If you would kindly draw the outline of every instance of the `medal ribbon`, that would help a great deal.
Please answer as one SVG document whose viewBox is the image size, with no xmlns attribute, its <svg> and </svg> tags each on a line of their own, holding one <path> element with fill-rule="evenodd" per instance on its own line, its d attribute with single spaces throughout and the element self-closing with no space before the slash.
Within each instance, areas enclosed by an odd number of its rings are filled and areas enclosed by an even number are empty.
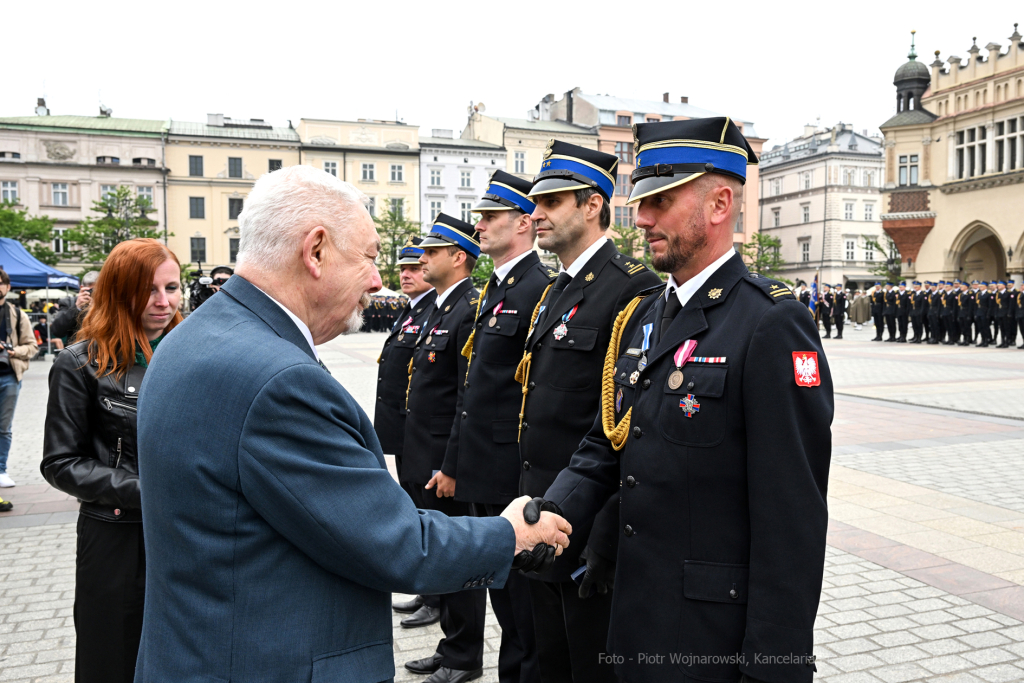
<svg viewBox="0 0 1024 683">
<path fill-rule="evenodd" d="M 683 342 L 678 348 L 674 355 L 673 359 L 677 370 L 681 369 L 686 362 L 692 359 L 691 356 L 697 345 L 697 341 L 691 339 Z"/>
<path fill-rule="evenodd" d="M 644 335 L 641 352 L 645 352 L 649 348 L 649 344 L 650 336 L 653 330 L 653 323 L 643 325 L 643 331 Z"/>
<path fill-rule="evenodd" d="M 401 324 L 401 328 L 400 329 L 404 331 L 410 323 L 412 323 L 414 319 L 413 316 L 410 315 L 406 321 Z"/>
<path fill-rule="evenodd" d="M 562 323 L 564 324 L 569 322 L 576 312 L 578 308 L 578 303 L 568 312 L 562 316 Z"/>
<path fill-rule="evenodd" d="M 503 300 L 499 301 L 492 311 L 492 316 L 497 316 L 501 311 L 503 304 Z"/>
</svg>

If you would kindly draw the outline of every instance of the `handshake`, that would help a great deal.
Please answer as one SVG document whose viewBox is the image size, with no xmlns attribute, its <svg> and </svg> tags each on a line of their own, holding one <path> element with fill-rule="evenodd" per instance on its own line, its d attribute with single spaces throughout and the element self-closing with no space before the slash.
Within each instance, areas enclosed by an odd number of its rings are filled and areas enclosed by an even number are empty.
<svg viewBox="0 0 1024 683">
<path fill-rule="evenodd" d="M 513 570 L 540 572 L 548 568 L 554 563 L 554 559 L 569 545 L 568 535 L 572 534 L 572 527 L 561 515 L 561 511 L 555 503 L 538 498 L 530 499 L 527 495 L 516 499 L 500 514 L 512 524 L 516 538 L 515 559 L 512 565 Z"/>
</svg>

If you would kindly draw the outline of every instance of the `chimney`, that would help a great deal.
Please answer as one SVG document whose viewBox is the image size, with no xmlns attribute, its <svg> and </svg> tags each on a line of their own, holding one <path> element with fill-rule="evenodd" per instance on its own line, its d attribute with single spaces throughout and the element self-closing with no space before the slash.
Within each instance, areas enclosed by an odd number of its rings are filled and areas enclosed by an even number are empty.
<svg viewBox="0 0 1024 683">
<path fill-rule="evenodd" d="M 37 98 L 37 106 L 35 111 L 38 116 L 49 116 L 50 112 L 45 103 L 45 98 Z"/>
<path fill-rule="evenodd" d="M 574 116 L 573 107 L 574 102 L 573 97 L 573 91 L 571 90 L 566 92 L 566 122 L 571 124 L 573 121 L 573 114 Z"/>
<path fill-rule="evenodd" d="M 670 95 L 668 92 L 664 92 L 666 93 L 663 93 L 663 102 L 665 103 L 669 103 L 669 99 Z"/>
<path fill-rule="evenodd" d="M 681 96 L 680 98 L 680 102 L 684 104 L 688 104 L 688 96 Z"/>
<path fill-rule="evenodd" d="M 432 137 L 438 138 L 442 138 L 453 139 L 453 130 L 449 129 L 432 129 Z"/>
<path fill-rule="evenodd" d="M 210 113 L 208 116 L 208 120 L 207 125 L 211 126 L 224 127 L 224 114 L 214 114 Z"/>
</svg>

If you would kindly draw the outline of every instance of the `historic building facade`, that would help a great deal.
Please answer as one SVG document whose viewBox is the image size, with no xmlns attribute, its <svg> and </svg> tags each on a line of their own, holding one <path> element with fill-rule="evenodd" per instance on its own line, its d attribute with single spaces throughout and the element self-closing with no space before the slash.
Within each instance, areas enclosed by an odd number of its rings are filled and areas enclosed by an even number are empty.
<svg viewBox="0 0 1024 683">
<path fill-rule="evenodd" d="M 299 134 L 291 127 L 275 127 L 260 119 L 232 119 L 221 114 L 210 114 L 206 123 L 170 121 L 166 149 L 168 173 L 168 223 L 171 233 L 167 244 L 183 263 L 201 263 L 208 274 L 210 265 L 234 265 L 239 245 L 238 218 L 250 189 L 262 174 L 299 163 Z"/>
<path fill-rule="evenodd" d="M 758 218 L 761 231 L 782 241 L 780 253 L 786 264 L 779 273 L 795 283 L 811 283 L 816 273 L 820 272 L 822 282 L 832 285 L 842 281 L 853 290 L 876 280 L 872 270 L 878 260 L 886 257 L 870 244 L 880 242 L 884 163 L 881 137 L 856 132 L 850 125 L 841 123 L 829 130 L 806 126 L 803 136 L 774 147 L 761 155 L 759 183 L 760 204 Z"/>
<path fill-rule="evenodd" d="M 1006 48 L 992 41 L 982 50 L 975 39 L 965 60 L 953 55 L 942 61 L 938 50 L 930 68 L 919 62 L 912 43 L 908 61 L 895 72 L 896 114 L 880 126 L 885 136 L 886 174 L 884 228 L 899 247 L 905 276 L 920 279 L 992 280 L 1024 272 L 1024 109 L 1024 43 L 1016 25 Z"/>
<path fill-rule="evenodd" d="M 400 122 L 362 119 L 351 121 L 316 119 L 301 119 L 298 128 L 302 143 L 301 162 L 324 170 L 354 185 L 368 196 L 370 215 L 379 216 L 381 212 L 393 209 L 406 219 L 417 222 L 421 220 L 420 195 L 420 156 L 418 127 Z"/>
<path fill-rule="evenodd" d="M 68 250 L 62 234 L 86 217 L 101 217 L 91 210 L 93 203 L 122 184 L 131 188 L 136 194 L 149 200 L 151 209 L 146 215 L 158 223 L 157 230 L 166 230 L 164 141 L 167 131 L 166 121 L 114 118 L 104 109 L 99 116 L 51 115 L 41 99 L 35 116 L 0 118 L 0 201 L 8 201 L 33 216 L 44 215 L 55 220 L 53 249 L 61 259 L 57 267 L 74 274 L 80 267 Z"/>
<path fill-rule="evenodd" d="M 421 204 L 423 208 L 421 219 L 424 229 L 428 228 L 437 214 L 442 212 L 470 223 L 475 222 L 471 209 L 485 191 L 493 171 L 506 167 L 506 151 L 501 145 L 472 139 L 454 139 L 453 131 L 434 129 L 430 137 L 419 137 L 420 154 Z"/>
<path fill-rule="evenodd" d="M 670 102 L 669 92 L 663 94 L 662 100 L 642 100 L 584 93 L 579 87 L 567 92 L 558 101 L 553 94 L 546 95 L 530 112 L 531 117 L 539 121 L 549 121 L 589 128 L 597 133 L 599 150 L 619 156 L 615 192 L 612 198 L 613 224 L 634 227 L 635 207 L 625 206 L 631 186 L 629 178 L 635 168 L 632 127 L 633 123 L 680 120 L 719 116 L 723 115 L 690 104 L 687 97 L 680 97 L 680 102 Z M 737 246 L 747 241 L 750 233 L 757 230 L 756 222 L 749 219 L 757 215 L 758 199 L 756 191 L 758 184 L 758 166 L 749 166 L 741 216 L 734 229 L 736 234 L 734 241 Z M 764 140 L 758 136 L 751 122 L 733 118 L 756 152 L 760 154 Z"/>
</svg>

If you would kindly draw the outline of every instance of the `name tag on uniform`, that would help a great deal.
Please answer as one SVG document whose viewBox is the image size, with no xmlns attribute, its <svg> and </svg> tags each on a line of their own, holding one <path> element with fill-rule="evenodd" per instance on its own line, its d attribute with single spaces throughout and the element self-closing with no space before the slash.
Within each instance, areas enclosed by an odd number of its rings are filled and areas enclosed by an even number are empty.
<svg viewBox="0 0 1024 683">
<path fill-rule="evenodd" d="M 625 353 L 626 355 L 634 357 L 639 357 L 643 351 L 638 348 L 628 348 Z"/>
</svg>

